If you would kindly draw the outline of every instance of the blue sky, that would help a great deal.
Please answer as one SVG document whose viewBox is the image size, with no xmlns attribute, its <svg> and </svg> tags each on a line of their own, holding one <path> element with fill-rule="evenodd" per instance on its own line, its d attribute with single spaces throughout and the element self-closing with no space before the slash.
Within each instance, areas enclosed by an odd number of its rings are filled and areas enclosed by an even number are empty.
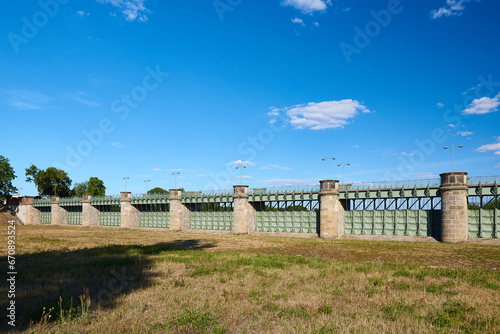
<svg viewBox="0 0 500 334">
<path fill-rule="evenodd" d="M 150 187 L 174 188 L 173 170 L 180 172 L 176 185 L 190 190 L 228 188 L 239 183 L 239 172 L 234 166 L 244 162 L 243 182 L 253 187 L 310 184 L 327 177 L 327 164 L 322 157 L 337 157 L 330 165 L 330 178 L 342 179 L 342 169 L 337 163 L 351 163 L 345 170 L 345 182 L 430 178 L 451 170 L 451 150 L 443 150 L 444 145 L 461 144 L 465 147 L 455 150 L 455 169 L 477 176 L 500 175 L 500 25 L 498 0 L 383 1 L 273 0 L 266 1 L 222 0 L 197 2 L 146 0 L 46 0 L 10 2 L 2 13 L 0 101 L 4 134 L 0 154 L 10 159 L 18 177 L 15 182 L 23 194 L 36 195 L 35 185 L 25 182 L 24 169 L 32 163 L 43 169 L 52 166 L 66 170 L 75 183 L 96 176 L 104 180 L 109 195 L 125 190 L 123 177 L 129 177 L 127 190 L 137 193 L 145 192 L 147 179 Z"/>
</svg>

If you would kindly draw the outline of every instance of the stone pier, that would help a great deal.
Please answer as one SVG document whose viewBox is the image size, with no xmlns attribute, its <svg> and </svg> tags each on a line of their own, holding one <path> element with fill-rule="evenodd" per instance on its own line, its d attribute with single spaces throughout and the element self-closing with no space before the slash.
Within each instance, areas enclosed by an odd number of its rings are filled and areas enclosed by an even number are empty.
<svg viewBox="0 0 500 334">
<path fill-rule="evenodd" d="M 185 231 L 190 229 L 190 210 L 181 202 L 182 198 L 182 189 L 169 189 L 170 214 L 169 230 L 174 231 Z"/>
<path fill-rule="evenodd" d="M 234 204 L 234 209 L 233 218 L 234 216 L 233 230 L 234 234 L 247 234 L 255 232 L 256 228 L 256 212 L 254 208 L 248 201 L 249 194 L 248 193 L 248 185 L 234 185 L 234 192 L 233 196 Z"/>
<path fill-rule="evenodd" d="M 51 196 L 51 225 L 60 225 L 60 213 L 61 207 L 60 209 L 59 203 L 60 197 L 56 196 Z"/>
<path fill-rule="evenodd" d="M 131 192 L 121 192 L 120 205 L 121 203 L 121 227 L 126 228 L 138 228 L 140 225 L 140 211 L 135 207 L 131 203 Z"/>
<path fill-rule="evenodd" d="M 466 242 L 468 234 L 468 225 L 467 176 L 467 172 L 452 172 L 440 174 L 441 180 L 441 185 L 439 189 L 441 197 L 441 242 L 455 243 Z"/>
<path fill-rule="evenodd" d="M 35 207 L 33 206 L 33 202 L 34 198 L 28 198 L 26 204 L 26 225 L 40 225 L 41 223 L 41 211 Z"/>
<path fill-rule="evenodd" d="M 320 185 L 319 201 L 320 203 L 320 238 L 328 239 L 341 237 L 344 233 L 344 208 L 338 199 L 339 195 L 339 180 L 321 180 Z"/>
<path fill-rule="evenodd" d="M 91 196 L 89 195 L 84 194 L 82 198 L 82 226 L 87 227 L 95 227 L 100 225 L 100 211 L 96 208 L 91 205 Z"/>
</svg>

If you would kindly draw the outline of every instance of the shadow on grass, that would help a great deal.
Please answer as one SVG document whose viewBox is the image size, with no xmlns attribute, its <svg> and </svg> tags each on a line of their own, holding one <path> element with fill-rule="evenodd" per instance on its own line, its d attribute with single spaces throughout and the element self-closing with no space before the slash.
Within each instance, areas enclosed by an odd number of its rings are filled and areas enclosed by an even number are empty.
<svg viewBox="0 0 500 334">
<path fill-rule="evenodd" d="M 179 250 L 202 250 L 215 247 L 215 245 L 197 240 L 178 240 L 166 243 L 160 243 L 148 246 L 134 245 L 114 245 L 70 251 L 50 251 L 16 256 L 17 273 L 16 278 L 16 296 L 15 301 L 16 311 L 15 328 L 7 324 L 8 318 L 4 318 L 0 325 L 0 331 L 9 330 L 21 331 L 30 327 L 30 321 L 39 322 L 43 316 L 44 306 L 46 315 L 52 307 L 51 319 L 57 318 L 60 309 L 59 302 L 62 297 L 64 309 L 69 310 L 71 298 L 73 307 L 75 311 L 81 304 L 80 296 L 85 296 L 83 304 L 88 303 L 90 309 L 115 307 L 117 298 L 139 289 L 146 288 L 151 285 L 156 276 L 149 270 L 153 264 L 153 255 L 160 255 L 164 252 Z M 5 315 L 8 304 L 4 297 L 0 303 L 0 307 Z M 7 289 L 4 284 L 1 292 L 3 296 L 7 296 Z"/>
</svg>

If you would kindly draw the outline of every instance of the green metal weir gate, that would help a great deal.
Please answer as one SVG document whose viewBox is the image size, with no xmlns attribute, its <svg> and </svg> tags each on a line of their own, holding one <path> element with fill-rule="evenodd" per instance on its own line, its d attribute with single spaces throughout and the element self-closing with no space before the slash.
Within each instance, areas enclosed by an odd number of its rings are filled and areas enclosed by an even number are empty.
<svg viewBox="0 0 500 334">
<path fill-rule="evenodd" d="M 60 207 L 67 211 L 68 217 L 68 225 L 82 225 L 82 199 L 80 198 L 62 198 L 59 203 Z"/>
<path fill-rule="evenodd" d="M 311 233 L 315 234 L 319 233 L 319 208 L 318 193 L 312 191 L 308 192 L 299 192 L 268 194 L 257 193 L 250 195 L 249 200 L 256 211 L 256 231 L 261 232 L 275 232 L 298 233 Z"/>
<path fill-rule="evenodd" d="M 107 197 L 101 197 L 99 198 L 91 198 L 91 205 L 95 207 L 99 210 L 100 214 L 100 226 L 121 226 L 121 206 L 119 198 Z"/>
<path fill-rule="evenodd" d="M 190 196 L 183 198 L 183 203 L 190 211 L 190 229 L 209 230 L 232 231 L 234 223 L 234 208 L 233 197 L 227 194 L 215 196 Z"/>
<path fill-rule="evenodd" d="M 41 224 L 42 224 L 46 225 L 51 224 L 51 217 L 52 219 L 51 210 L 51 200 L 49 199 L 35 199 L 33 202 L 33 207 L 37 208 L 41 213 Z"/>
<path fill-rule="evenodd" d="M 140 227 L 155 228 L 169 228 L 170 224 L 170 206 L 168 197 L 167 195 L 163 196 L 134 198 L 133 198 L 131 202 L 140 213 Z"/>
</svg>

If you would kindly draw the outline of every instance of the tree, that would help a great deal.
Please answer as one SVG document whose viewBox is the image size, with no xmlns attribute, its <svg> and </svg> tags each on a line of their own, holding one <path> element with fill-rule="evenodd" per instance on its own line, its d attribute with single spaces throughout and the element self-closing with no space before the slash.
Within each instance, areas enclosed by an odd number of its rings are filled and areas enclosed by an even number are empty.
<svg viewBox="0 0 500 334">
<path fill-rule="evenodd" d="M 169 191 L 168 191 L 164 189 L 159 187 L 156 187 L 152 189 L 147 192 L 147 194 L 169 194 Z"/>
<path fill-rule="evenodd" d="M 16 192 L 17 188 L 12 185 L 12 181 L 16 178 L 14 171 L 10 164 L 9 159 L 6 158 L 0 155 L 0 200 L 8 199 L 12 193 Z"/>
<path fill-rule="evenodd" d="M 89 180 L 75 184 L 73 191 L 74 196 L 80 197 L 85 194 L 88 194 L 92 196 L 105 196 L 105 192 L 106 188 L 104 185 L 103 181 L 96 177 L 91 177 Z"/>
<path fill-rule="evenodd" d="M 66 172 L 62 170 L 52 167 L 47 168 L 46 170 L 42 170 L 38 169 L 35 165 L 31 165 L 30 167 L 26 169 L 26 182 L 32 182 L 36 185 L 39 195 L 47 197 L 53 195 L 57 195 L 61 197 L 72 197 L 72 192 L 70 188 L 72 181 Z"/>
</svg>

